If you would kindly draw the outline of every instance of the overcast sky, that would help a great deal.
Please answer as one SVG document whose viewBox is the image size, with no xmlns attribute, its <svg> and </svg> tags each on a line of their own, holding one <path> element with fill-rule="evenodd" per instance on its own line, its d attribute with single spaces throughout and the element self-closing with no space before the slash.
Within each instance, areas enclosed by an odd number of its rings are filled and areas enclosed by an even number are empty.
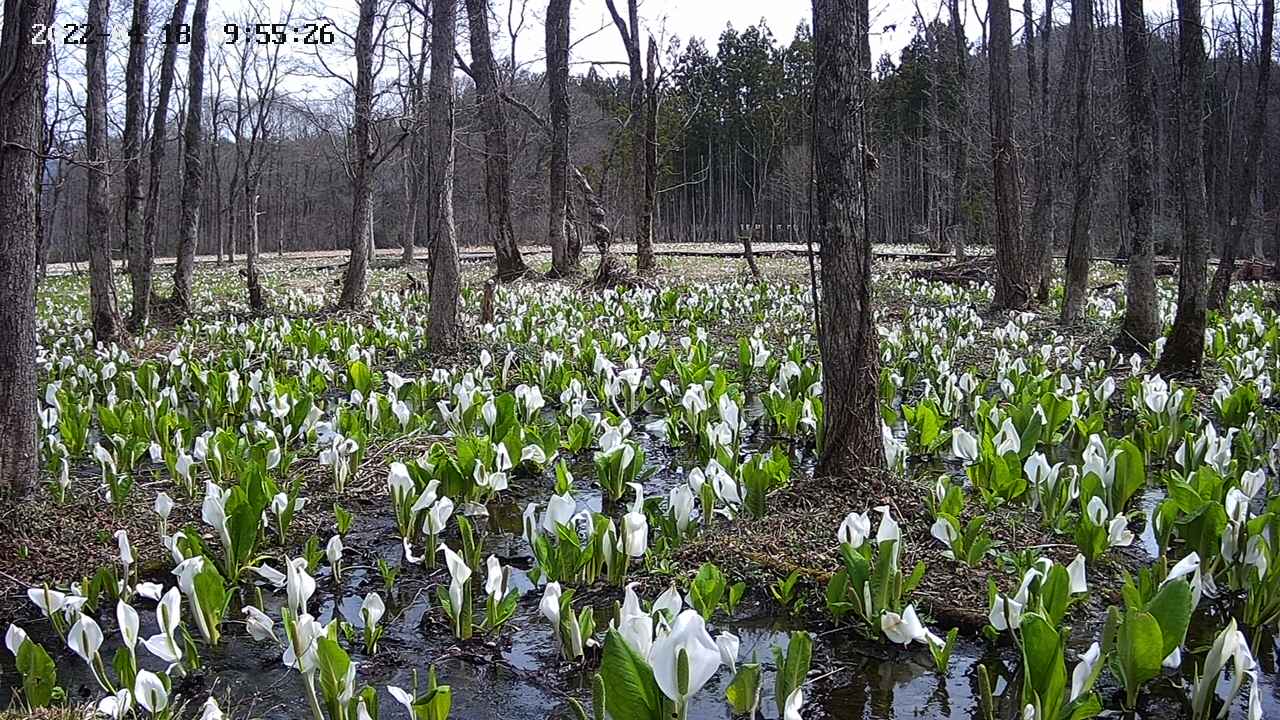
<svg viewBox="0 0 1280 720">
<path fill-rule="evenodd" d="M 663 39 L 678 35 L 682 43 L 695 36 L 703 38 L 713 51 L 718 37 L 728 24 L 740 30 L 764 20 L 781 43 L 789 43 L 799 22 L 811 22 L 812 5 L 808 0 L 642 0 L 640 7 L 641 25 Z M 613 26 L 604 0 L 575 0 L 573 7 L 573 37 L 577 42 L 573 51 L 576 62 L 626 59 L 617 31 Z M 871 0 L 872 24 L 872 55 L 877 58 L 885 51 L 895 58 L 910 38 L 911 20 L 916 12 L 913 0 Z M 542 10 L 530 2 L 526 11 L 536 28 L 526 41 L 530 47 L 517 49 L 518 55 L 533 60 L 535 44 L 540 44 Z M 938 0 L 920 0 L 921 9 L 930 20 L 940 7 Z M 498 0 L 498 18 L 505 20 L 505 0 Z M 968 17 L 974 16 L 970 2 L 962 2 L 963 13 Z M 977 23 L 968 22 L 972 35 L 981 33 Z M 625 12 L 625 0 L 616 0 L 621 12 Z M 985 11 L 986 0 L 976 0 L 981 11 Z M 518 9 L 522 0 L 512 0 Z M 602 31 L 592 34 L 594 30 L 604 27 Z"/>
</svg>

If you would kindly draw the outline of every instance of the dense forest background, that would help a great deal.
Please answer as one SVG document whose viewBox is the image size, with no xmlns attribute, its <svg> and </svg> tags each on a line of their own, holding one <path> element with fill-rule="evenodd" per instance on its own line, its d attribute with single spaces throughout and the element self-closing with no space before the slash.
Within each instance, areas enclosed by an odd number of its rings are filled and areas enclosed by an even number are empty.
<svg viewBox="0 0 1280 720">
<path fill-rule="evenodd" d="M 757 241 L 800 241 L 806 239 L 810 172 L 812 38 L 805 24 L 783 45 L 763 21 L 739 30 L 728 26 L 715 41 L 670 39 L 659 52 L 656 242 L 737 241 L 749 231 Z M 222 44 L 211 36 L 204 89 L 205 121 L 200 142 L 206 170 L 198 252 L 223 257 L 240 255 L 246 236 L 241 202 L 245 177 L 252 173 L 258 187 L 259 241 L 262 252 L 343 249 L 350 247 L 352 180 L 348 143 L 354 86 L 333 94 L 307 91 L 322 80 L 341 78 L 342 65 L 322 57 L 273 56 L 271 47 Z M 870 234 L 875 243 L 926 243 L 939 249 L 990 244 L 992 205 L 986 28 L 972 41 L 945 4 L 916 15 L 912 40 L 896 57 L 885 53 L 874 64 L 865 117 L 871 173 Z M 1066 13 L 1050 1 L 1044 6 L 1023 5 L 1021 29 L 1015 6 L 1013 64 L 1016 143 L 1028 232 L 1054 236 L 1061 251 L 1072 211 L 1072 66 Z M 1219 240 L 1227 223 L 1232 169 L 1240 164 L 1245 127 L 1257 88 L 1259 11 L 1247 2 L 1210 15 L 1206 86 L 1205 170 L 1211 237 Z M 409 26 L 399 43 L 384 43 L 375 80 L 373 234 L 377 248 L 401 247 L 410 223 L 417 94 L 425 71 L 426 29 Z M 1089 126 L 1095 139 L 1087 170 L 1096 192 L 1091 227 L 1096 255 L 1127 254 L 1122 49 L 1115 5 L 1103 2 L 1096 9 Z M 570 158 L 599 187 L 618 238 L 631 236 L 633 187 L 625 151 L 628 81 L 616 64 L 586 62 L 572 65 Z M 83 261 L 86 256 L 81 104 L 77 48 L 58 47 L 49 78 L 46 141 L 50 153 L 40 199 L 46 262 Z M 494 38 L 500 87 L 510 109 L 513 229 L 520 244 L 546 244 L 546 165 L 550 155 L 545 78 L 508 54 L 516 39 Z M 1178 75 L 1176 26 L 1166 18 L 1150 17 L 1155 127 L 1153 162 L 1156 242 L 1161 253 L 1173 253 L 1178 243 L 1175 176 Z M 457 171 L 454 194 L 459 243 L 485 245 L 484 148 L 473 80 L 457 73 Z M 1269 113 L 1244 248 L 1246 257 L 1280 252 L 1280 113 Z M 157 256 L 174 256 L 179 222 L 185 85 L 180 70 L 170 110 L 158 211 Z M 114 47 L 109 62 L 112 158 L 119 158 L 124 51 Z M 125 236 L 121 182 L 112 181 L 113 246 Z M 572 225 L 584 233 L 585 210 L 570 203 Z M 118 3 L 111 22 L 127 27 L 129 5 Z M 323 51 L 339 57 L 348 38 Z M 148 82 L 148 106 L 154 105 L 154 82 Z M 459 45 L 465 47 L 466 26 L 459 24 Z M 146 72 L 156 75 L 157 51 Z"/>
</svg>

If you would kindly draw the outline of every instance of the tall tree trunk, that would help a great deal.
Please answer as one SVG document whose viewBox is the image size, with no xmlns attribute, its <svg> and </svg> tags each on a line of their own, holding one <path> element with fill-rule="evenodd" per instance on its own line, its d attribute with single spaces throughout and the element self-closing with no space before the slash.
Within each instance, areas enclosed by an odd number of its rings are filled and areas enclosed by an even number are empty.
<svg viewBox="0 0 1280 720">
<path fill-rule="evenodd" d="M 1033 271 L 1036 283 L 1036 300 L 1042 303 L 1048 303 L 1053 276 L 1057 229 L 1057 220 L 1055 210 L 1058 173 L 1057 131 L 1061 124 L 1066 105 L 1064 93 L 1058 93 L 1056 101 L 1051 103 L 1052 94 L 1050 68 L 1051 60 L 1054 0 L 1044 0 L 1043 27 L 1041 38 L 1043 48 L 1039 70 L 1039 115 L 1036 123 L 1038 140 L 1035 161 L 1036 183 L 1028 246 L 1035 255 Z M 1063 85 L 1070 80 L 1073 71 L 1074 54 L 1066 53 L 1066 62 L 1061 74 Z"/>
<path fill-rule="evenodd" d="M 967 149 L 968 105 L 966 92 L 968 73 L 968 45 L 959 8 L 960 0 L 948 0 L 948 8 L 952 37 L 952 50 L 955 74 L 953 80 L 954 84 L 948 97 L 951 129 L 948 133 L 951 183 L 948 212 L 949 218 L 944 233 L 949 236 L 957 261 L 963 261 L 966 256 L 966 232 L 965 203 L 967 184 Z"/>
<path fill-rule="evenodd" d="M 417 245 L 425 236 L 424 228 L 428 225 L 421 207 L 426 178 L 427 131 L 425 126 L 427 121 L 425 83 L 429 51 L 424 46 L 414 75 L 412 93 L 413 101 L 412 116 L 413 128 L 407 152 L 408 166 L 409 171 L 406 180 L 408 187 L 402 253 L 402 264 L 408 268 L 414 263 Z"/>
<path fill-rule="evenodd" d="M 1152 157 L 1154 153 L 1153 138 L 1154 117 L 1149 42 L 1142 0 L 1121 0 L 1121 16 L 1125 61 L 1125 108 L 1128 127 L 1127 162 L 1127 192 L 1128 220 L 1131 249 L 1127 268 L 1126 307 L 1119 344 L 1126 346 L 1151 344 L 1159 335 L 1161 328 L 1156 292 L 1154 266 Z"/>
<path fill-rule="evenodd" d="M 643 272 L 653 269 L 652 237 L 642 237 L 639 233 L 644 212 L 643 171 L 646 161 L 644 130 L 645 77 L 642 62 L 638 13 L 638 0 L 627 0 L 628 17 L 624 20 L 616 7 L 614 0 L 606 0 L 606 4 L 625 47 L 628 57 L 629 80 L 628 87 L 628 116 L 624 129 L 624 140 L 629 151 L 627 163 L 629 167 L 624 175 L 623 192 L 629 196 L 632 219 L 632 231 L 636 234 L 637 256 L 637 270 Z"/>
<path fill-rule="evenodd" d="M 166 133 L 167 115 L 175 74 L 178 46 L 178 42 L 164 43 L 158 87 L 157 99 L 153 117 L 152 136 L 150 141 L 148 179 L 144 215 L 144 226 L 137 258 L 140 269 L 140 281 L 148 290 L 147 305 L 143 310 L 142 322 L 146 322 L 150 309 L 150 290 L 152 283 L 163 170 L 166 151 Z M 170 28 L 176 27 L 185 20 L 187 0 L 176 0 L 169 23 Z M 130 322 L 135 322 L 139 309 L 136 287 L 134 293 L 134 316 Z"/>
<path fill-rule="evenodd" d="M 259 199 L 258 190 L 259 182 L 256 178 L 246 182 L 243 200 L 245 240 L 244 244 L 246 264 L 245 268 L 246 288 L 251 311 L 256 314 L 262 314 L 265 310 L 265 302 L 263 296 L 258 261 L 260 254 L 260 240 L 258 204 Z"/>
<path fill-rule="evenodd" d="M 428 92 L 429 145 L 427 164 L 428 188 L 430 291 L 427 335 L 429 345 L 434 352 L 451 352 L 457 349 L 461 339 L 459 320 L 461 282 L 458 250 L 455 234 L 453 200 L 454 166 L 454 105 L 453 70 L 456 41 L 457 0 L 433 0 L 432 10 L 431 69 Z"/>
<path fill-rule="evenodd" d="M 991 140 L 994 188 L 994 208 L 996 225 L 995 244 L 997 275 L 993 306 L 998 309 L 1022 309 L 1030 303 L 1036 265 L 1022 234 L 1020 190 L 1017 169 L 1016 147 L 1012 136 L 1013 114 L 1011 84 L 1011 50 L 1012 36 L 1009 0 L 992 0 L 989 5 L 990 23 L 989 53 L 992 136 Z"/>
<path fill-rule="evenodd" d="M 184 176 L 181 194 L 180 220 L 174 276 L 173 303 L 182 315 L 191 314 L 191 292 L 197 243 L 199 235 L 200 201 L 204 175 L 200 150 L 202 107 L 206 45 L 206 25 L 209 0 L 196 0 L 192 16 L 187 85 L 188 97 L 183 136 Z"/>
<path fill-rule="evenodd" d="M 1181 210 L 1182 246 L 1180 260 L 1177 310 L 1172 330 L 1158 365 L 1161 373 L 1199 373 L 1203 358 L 1207 291 L 1208 239 L 1205 229 L 1206 201 L 1203 148 L 1204 119 L 1203 114 L 1204 78 L 1206 63 L 1200 0 L 1178 0 L 1178 46 L 1180 75 L 1178 105 L 1179 144 L 1177 170 Z"/>
<path fill-rule="evenodd" d="M 371 153 L 373 97 L 373 29 L 377 0 L 359 0 L 359 18 L 355 38 L 355 50 L 357 70 L 351 135 L 353 172 L 353 203 L 350 230 L 350 257 L 345 274 L 339 306 L 345 308 L 354 308 L 363 304 L 367 285 L 368 267 L 371 254 L 372 234 L 368 216 L 371 212 L 373 161 Z"/>
<path fill-rule="evenodd" d="M 1031 134 L 1035 139 L 1035 148 L 1032 154 L 1031 189 L 1032 201 L 1032 209 L 1028 224 L 1028 230 L 1034 242 L 1039 242 L 1043 231 L 1044 155 L 1044 146 L 1046 134 L 1042 125 L 1044 117 L 1040 85 L 1040 67 L 1037 62 L 1037 48 L 1035 15 L 1032 0 L 1023 0 L 1025 47 L 1028 89 L 1027 98 L 1028 115 L 1033 129 Z M 1046 38 L 1042 38 L 1043 52 L 1047 55 L 1050 49 Z M 1041 303 L 1045 301 L 1047 298 L 1040 298 Z M 1046 23 L 1051 19 L 1045 17 Z"/>
<path fill-rule="evenodd" d="M 1254 103 L 1247 130 L 1246 149 L 1242 164 L 1237 168 L 1232 180 L 1229 202 L 1229 216 L 1222 254 L 1209 291 L 1208 306 L 1214 309 L 1225 307 L 1231 281 L 1242 246 L 1244 232 L 1248 225 L 1266 121 L 1266 110 L 1270 93 L 1270 71 L 1272 62 L 1275 6 L 1274 0 L 1262 0 L 1262 34 L 1259 52 L 1259 68 Z"/>
<path fill-rule="evenodd" d="M 89 259 L 91 314 L 95 342 L 107 344 L 118 340 L 122 329 L 114 283 L 111 241 L 111 213 L 109 183 L 109 152 L 107 123 L 106 42 L 93 42 L 85 47 L 86 61 L 85 147 L 88 166 L 86 184 L 86 224 L 85 233 Z M 109 15 L 108 0 L 89 0 L 86 18 L 89 27 L 103 28 Z"/>
<path fill-rule="evenodd" d="M 38 239 L 36 235 L 36 191 L 45 165 L 32 150 L 41 145 L 42 113 L 49 44 L 32 44 L 32 25 L 51 24 L 54 0 L 3 0 L 4 25 L 0 30 L 0 108 L 0 185 L 0 388 L 0 495 L 16 498 L 30 489 L 38 474 L 38 453 L 36 339 L 36 267 Z"/>
<path fill-rule="evenodd" d="M 570 0 L 549 0 L 545 23 L 549 108 L 551 139 L 549 166 L 549 193 L 548 238 L 552 251 L 552 275 L 561 276 L 576 274 L 579 269 L 579 257 L 570 251 L 566 220 L 567 214 L 568 153 L 570 122 L 570 99 L 568 95 L 570 27 Z"/>
<path fill-rule="evenodd" d="M 506 282 L 522 277 L 528 270 L 523 260 L 515 238 L 511 215 L 511 181 L 510 148 L 505 110 L 497 86 L 496 66 L 490 42 L 488 15 L 488 0 L 466 0 L 471 50 L 471 70 L 476 86 L 480 117 L 485 139 L 484 166 L 485 183 L 486 231 L 495 249 L 498 280 Z"/>
<path fill-rule="evenodd" d="M 125 86 L 126 101 L 122 146 L 124 158 L 125 192 L 125 242 L 132 293 L 129 327 L 135 332 L 142 331 L 149 317 L 151 272 L 145 250 L 144 212 L 145 194 L 142 182 L 142 153 L 145 104 L 145 66 L 146 42 L 130 42 L 126 67 Z M 132 17 L 132 28 L 141 33 L 148 32 L 148 0 L 133 0 Z"/>
<path fill-rule="evenodd" d="M 653 247 L 655 228 L 657 157 L 657 116 L 658 102 L 656 68 L 658 50 L 655 38 L 650 34 L 647 52 L 646 65 L 647 69 L 645 86 L 643 150 L 643 192 L 637 232 L 637 271 L 652 271 L 655 266 Z"/>
<path fill-rule="evenodd" d="M 824 374 L 825 427 L 817 474 L 831 476 L 848 476 L 858 467 L 880 468 L 883 464 L 878 395 L 878 347 L 871 293 L 871 246 L 866 224 L 866 171 L 862 140 L 866 74 L 870 64 L 864 41 L 868 33 L 866 0 L 813 0 L 814 55 L 815 59 L 814 98 L 815 238 L 820 246 L 822 299 L 819 335 Z"/>
<path fill-rule="evenodd" d="M 1073 89 L 1075 109 L 1073 132 L 1073 178 L 1074 192 L 1071 231 L 1067 252 L 1065 294 L 1060 321 L 1067 326 L 1081 322 L 1088 286 L 1091 245 L 1090 233 L 1094 198 L 1095 131 L 1091 103 L 1091 92 L 1093 61 L 1093 0 L 1072 0 L 1071 49 L 1076 57 L 1076 73 L 1073 78 Z"/>
</svg>

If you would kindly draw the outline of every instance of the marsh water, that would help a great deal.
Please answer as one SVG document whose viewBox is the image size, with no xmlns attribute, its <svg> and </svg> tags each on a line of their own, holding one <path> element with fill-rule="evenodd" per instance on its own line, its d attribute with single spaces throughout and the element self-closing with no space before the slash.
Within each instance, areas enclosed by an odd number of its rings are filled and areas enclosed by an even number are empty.
<svg viewBox="0 0 1280 720">
<path fill-rule="evenodd" d="M 433 665 L 441 682 L 452 687 L 452 718 L 467 720 L 532 720 L 572 718 L 568 698 L 588 699 L 593 663 L 580 667 L 560 662 L 550 624 L 536 610 L 541 593 L 527 577 L 533 561 L 521 536 L 521 513 L 526 502 L 546 503 L 552 483 L 522 480 L 472 519 L 486 528 L 483 555 L 493 554 L 513 568 L 512 581 L 522 594 L 516 615 L 500 634 L 457 643 L 435 599 L 434 586 L 449 579 L 444 569 L 405 568 L 387 599 L 386 631 L 374 656 L 366 656 L 358 639 L 348 644 L 357 672 L 357 683 L 378 688 L 381 717 L 399 720 L 409 715 L 386 691 L 387 684 L 410 688 Z M 820 720 L 883 720 L 907 718 L 978 718 L 978 665 L 994 670 L 1002 717 L 1017 717 L 1018 654 L 1008 642 L 995 646 L 980 638 L 960 639 L 946 674 L 937 673 L 924 646 L 905 648 L 863 639 L 855 628 L 815 629 L 815 653 L 803 716 Z M 191 716 L 211 693 L 232 718 L 310 718 L 300 676 L 282 664 L 278 646 L 253 641 L 244 630 L 238 605 L 230 608 L 223 642 L 216 648 L 201 647 L 202 669 L 174 683 Z M 361 599 L 370 591 L 384 592 L 376 561 L 400 565 L 403 555 L 386 498 L 376 497 L 352 506 L 358 518 L 346 540 L 344 580 L 336 586 L 324 562 L 316 569 L 317 589 L 309 609 L 323 623 L 340 616 L 359 629 Z M 740 637 L 739 663 L 759 660 L 765 671 L 759 717 L 778 718 L 773 691 L 773 647 L 785 647 L 790 630 L 801 627 L 772 603 L 746 601 L 729 622 L 718 617 L 714 630 L 729 630 Z M 94 703 L 103 695 L 85 664 L 70 651 L 33 606 L 13 619 L 50 652 L 58 665 L 59 682 L 73 703 Z M 1167 719 L 1182 717 L 1196 655 L 1185 653 L 1186 666 L 1149 684 L 1136 717 Z M 637 429 L 636 434 L 656 472 L 645 484 L 646 496 L 663 495 L 694 462 L 691 456 Z M 1280 677 L 1274 636 L 1254 640 L 1264 716 L 1280 718 Z M 689 718 L 696 720 L 731 717 L 723 696 L 731 675 L 724 667 L 691 703 Z M 1073 651 L 1082 652 L 1100 633 L 1101 617 L 1078 622 L 1070 640 Z M 7 652 L 0 661 L 0 707 L 12 701 L 11 688 L 21 681 Z M 1186 646 L 1193 651 L 1207 647 L 1223 622 L 1194 622 Z M 96 613 L 107 639 L 101 652 L 109 659 L 120 644 L 112 611 Z M 601 510 L 602 499 L 597 487 L 580 482 L 574 490 L 580 509 Z M 610 617 L 616 592 L 585 594 L 600 619 Z M 1099 686 L 1106 707 L 1118 707 L 1121 691 L 1105 672 Z M 143 638 L 157 631 L 151 602 L 138 599 Z M 263 588 L 267 614 L 278 618 L 282 597 Z M 589 460 L 580 457 L 570 466 L 578 478 L 592 477 Z M 1160 496 L 1150 489 L 1140 502 L 1148 517 Z M 160 671 L 164 666 L 139 648 L 141 665 Z M 1138 543 L 1150 554 L 1156 550 L 1148 528 Z M 1245 692 L 1232 708 L 1232 717 L 1244 718 Z M 170 586 L 174 578 L 159 576 L 150 579 Z M 946 567 L 930 567 L 929 573 L 946 573 Z"/>
</svg>

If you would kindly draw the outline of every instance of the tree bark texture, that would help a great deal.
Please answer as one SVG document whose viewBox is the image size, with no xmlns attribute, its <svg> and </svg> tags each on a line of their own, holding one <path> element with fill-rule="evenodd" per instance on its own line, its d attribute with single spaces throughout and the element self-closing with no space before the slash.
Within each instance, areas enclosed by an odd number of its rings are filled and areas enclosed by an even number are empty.
<svg viewBox="0 0 1280 720">
<path fill-rule="evenodd" d="M 637 0 L 627 0 L 628 16 L 625 20 L 617 10 L 614 0 L 606 0 L 606 4 L 627 52 L 629 73 L 628 94 L 628 118 L 624 128 L 624 136 L 628 151 L 628 181 L 624 186 L 629 194 L 632 217 L 632 231 L 636 234 L 637 256 L 637 270 L 643 272 L 653 268 L 652 237 L 644 237 L 641 233 L 644 211 L 643 172 L 646 161 L 644 130 L 645 77 L 642 62 Z"/>
<path fill-rule="evenodd" d="M 1154 212 L 1152 167 L 1154 118 L 1149 41 L 1142 0 L 1122 0 L 1120 9 L 1125 60 L 1125 110 L 1128 127 L 1126 152 L 1127 166 L 1126 191 L 1131 250 L 1127 270 L 1126 293 L 1126 309 L 1121 331 L 1121 344 L 1147 346 L 1159 336 L 1161 329 L 1155 283 L 1153 223 Z"/>
<path fill-rule="evenodd" d="M 511 213 L 511 157 L 506 115 L 497 84 L 496 65 L 491 48 L 487 0 L 466 0 L 471 52 L 471 69 L 478 97 L 480 121 L 483 128 L 485 141 L 484 159 L 486 223 L 486 231 L 495 250 L 498 280 L 506 282 L 522 277 L 528 271 L 515 239 Z"/>
<path fill-rule="evenodd" d="M 460 343 L 459 313 L 461 284 L 459 259 L 454 225 L 453 192 L 455 159 L 454 146 L 454 89 L 452 79 L 456 38 L 457 0 L 434 0 L 432 10 L 431 71 L 428 91 L 429 145 L 427 165 L 430 235 L 428 245 L 430 256 L 430 303 L 428 323 L 428 342 L 434 352 L 452 352 Z"/>
<path fill-rule="evenodd" d="M 1058 129 L 1062 126 L 1068 92 L 1052 93 L 1050 67 L 1052 55 L 1052 39 L 1054 0 L 1045 0 L 1042 21 L 1041 45 L 1043 50 L 1039 67 L 1039 117 L 1037 121 L 1037 149 L 1034 167 L 1036 182 L 1027 246 L 1034 255 L 1033 277 L 1036 285 L 1036 300 L 1042 303 L 1048 302 L 1054 274 L 1054 256 L 1057 234 L 1056 201 L 1061 151 L 1058 146 Z M 1060 74 L 1060 85 L 1065 87 L 1074 73 L 1075 54 L 1068 52 Z"/>
<path fill-rule="evenodd" d="M 546 37 L 547 71 L 551 141 L 549 165 L 549 183 L 548 240 L 552 250 L 552 275 L 569 276 L 579 271 L 579 257 L 570 251 L 566 220 L 568 196 L 568 152 L 570 127 L 569 68 L 570 20 L 570 0 L 549 0 L 545 25 Z"/>
<path fill-rule="evenodd" d="M 37 184 L 43 173 L 43 164 L 34 150 L 41 145 L 45 74 L 50 44 L 32 45 L 31 26 L 52 22 L 54 0 L 4 0 L 3 11 L 6 21 L 0 32 L 0 157 L 0 389 L 0 495 L 16 497 L 28 491 L 36 482 L 38 459 L 36 340 L 36 280 L 38 239 L 36 235 Z"/>
<path fill-rule="evenodd" d="M 1067 250 L 1065 292 L 1060 321 L 1066 325 L 1074 325 L 1082 320 L 1089 279 L 1089 261 L 1092 251 L 1090 233 L 1095 193 L 1094 188 L 1094 171 L 1096 160 L 1096 142 L 1090 88 L 1093 78 L 1093 0 L 1072 0 L 1071 43 L 1070 51 L 1076 55 L 1076 72 L 1073 78 L 1074 106 L 1072 153 L 1073 201 L 1071 231 Z"/>
<path fill-rule="evenodd" d="M 367 287 L 368 269 L 371 253 L 372 231 L 369 219 L 372 200 L 372 185 L 374 165 L 371 150 L 372 138 L 373 86 L 373 28 L 375 19 L 377 0 L 360 0 L 359 17 L 355 38 L 355 58 L 357 67 L 351 140 L 353 199 L 350 232 L 351 242 L 349 259 L 344 277 L 339 306 L 345 308 L 354 308 L 363 304 Z"/>
<path fill-rule="evenodd" d="M 86 216 L 85 235 L 89 258 L 91 319 L 95 342 L 109 344 L 118 340 L 122 329 L 114 283 L 111 241 L 111 210 L 109 184 L 109 153 L 107 119 L 106 58 L 106 42 L 93 42 L 84 47 L 86 62 L 85 148 L 87 166 L 86 179 Z M 103 28 L 109 15 L 109 0 L 89 0 L 86 18 L 88 26 L 96 28 Z"/>
<path fill-rule="evenodd" d="M 1205 227 L 1206 199 L 1203 148 L 1204 120 L 1203 116 L 1204 76 L 1206 61 L 1200 0 L 1178 0 L 1178 49 L 1180 70 L 1178 108 L 1179 149 L 1176 169 L 1180 196 L 1182 244 L 1180 257 L 1178 302 L 1173 327 L 1158 365 L 1160 372 L 1198 374 L 1202 366 L 1206 318 L 1207 272 L 1209 245 Z"/>
<path fill-rule="evenodd" d="M 145 79 L 146 42 L 130 42 L 126 65 L 125 85 L 126 105 L 121 151 L 124 157 L 125 197 L 125 242 L 132 293 L 131 308 L 128 326 L 134 333 L 143 330 L 149 316 L 151 271 L 145 249 L 144 207 L 146 198 L 142 178 L 142 153 L 145 104 L 146 104 Z M 148 0 L 133 0 L 132 15 L 132 26 L 137 32 L 146 33 L 149 22 Z"/>
<path fill-rule="evenodd" d="M 637 232 L 637 271 L 647 271 L 654 269 L 655 263 L 653 248 L 657 183 L 657 116 L 658 102 L 656 70 L 658 49 L 655 38 L 650 35 L 647 49 L 645 99 L 643 106 L 644 130 L 642 145 L 643 155 L 643 192 Z"/>
<path fill-rule="evenodd" d="M 957 261 L 963 261 L 966 256 L 966 235 L 967 231 L 965 207 L 968 163 L 967 150 L 968 146 L 967 129 L 969 124 L 965 97 L 968 73 L 968 45 L 960 12 L 960 0 L 948 0 L 948 6 L 955 74 L 948 103 L 952 127 L 948 134 L 951 182 L 948 213 L 949 219 L 945 233 L 949 237 Z"/>
<path fill-rule="evenodd" d="M 848 476 L 855 468 L 882 467 L 883 460 L 878 403 L 878 347 L 871 293 L 871 242 L 866 230 L 866 177 L 862 118 L 869 58 L 863 41 L 868 34 L 866 0 L 813 0 L 815 72 L 814 99 L 815 236 L 820 246 L 822 298 L 820 340 L 824 380 L 825 425 L 818 474 Z"/>
<path fill-rule="evenodd" d="M 1208 306 L 1218 310 L 1225 306 L 1232 277 L 1236 269 L 1236 262 L 1242 250 L 1243 236 L 1247 227 L 1262 148 L 1270 86 L 1270 75 L 1274 42 L 1275 0 L 1262 0 L 1262 35 L 1260 44 L 1257 88 L 1247 130 L 1246 147 L 1243 161 L 1234 174 L 1229 199 L 1229 214 L 1222 254 L 1210 288 Z"/>
<path fill-rule="evenodd" d="M 145 323 L 149 317 L 158 218 L 160 205 L 161 185 L 166 148 L 167 116 L 174 80 L 177 57 L 178 43 L 166 43 L 163 49 L 149 153 L 149 166 L 144 215 L 144 227 L 137 256 L 139 283 L 147 288 L 146 307 L 139 308 L 136 287 L 134 291 L 132 324 L 138 322 L 138 313 L 142 312 L 141 322 Z M 170 19 L 170 27 L 174 27 L 183 22 L 186 14 L 187 0 L 176 0 Z"/>
<path fill-rule="evenodd" d="M 203 88 L 205 75 L 206 31 L 208 0 L 196 0 L 192 16 L 187 85 L 188 95 L 183 135 L 183 179 L 177 256 L 174 277 L 173 303 L 181 314 L 190 314 L 191 293 L 197 244 L 199 236 L 200 204 L 204 173 L 200 149 Z"/>
<path fill-rule="evenodd" d="M 1030 303 L 1035 270 L 1035 261 L 1022 234 L 1021 205 L 1016 150 L 1012 135 L 1013 116 L 1011 82 L 1011 50 L 1012 36 L 1009 0 L 992 0 L 989 6 L 990 16 L 989 64 L 990 68 L 990 101 L 992 129 L 991 139 L 994 187 L 995 247 L 997 270 L 994 305 L 998 309 L 1022 309 Z"/>
<path fill-rule="evenodd" d="M 421 207 L 426 178 L 427 134 L 426 71 L 430 53 L 425 46 L 420 55 L 413 79 L 412 98 L 412 128 L 407 151 L 407 206 L 405 212 L 405 226 L 402 230 L 402 264 L 409 268 L 415 261 L 416 247 L 427 235 L 429 224 Z"/>
</svg>

